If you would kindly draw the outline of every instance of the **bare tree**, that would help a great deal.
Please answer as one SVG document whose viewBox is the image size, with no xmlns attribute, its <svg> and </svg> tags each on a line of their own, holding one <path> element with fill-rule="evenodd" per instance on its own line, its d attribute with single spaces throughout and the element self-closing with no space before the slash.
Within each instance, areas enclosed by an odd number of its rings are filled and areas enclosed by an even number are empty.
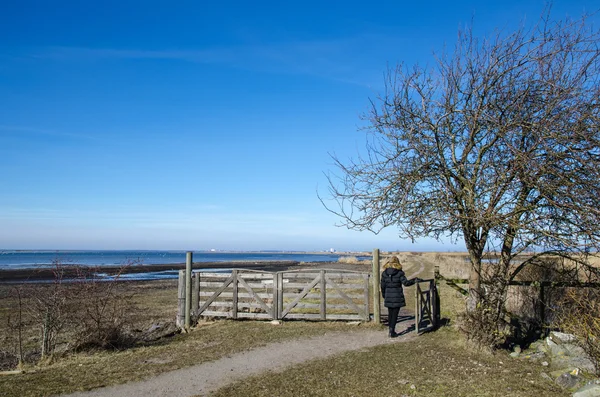
<svg viewBox="0 0 600 397">
<path fill-rule="evenodd" d="M 384 92 L 371 102 L 370 111 L 364 117 L 369 124 L 366 154 L 348 162 L 333 156 L 338 171 L 328 175 L 330 193 L 335 202 L 327 208 L 341 217 L 343 225 L 352 229 L 378 231 L 389 226 L 398 226 L 400 237 L 414 239 L 425 236 L 463 238 L 472 265 L 470 284 L 475 303 L 481 299 L 482 260 L 487 250 L 500 253 L 494 274 L 504 282 L 499 295 L 506 292 L 506 286 L 522 269 L 541 255 L 553 254 L 584 262 L 584 254 L 598 249 L 600 234 L 600 83 L 599 33 L 586 23 L 587 19 L 552 21 L 547 11 L 534 28 L 522 27 L 511 33 L 499 32 L 488 38 L 476 38 L 471 29 L 460 31 L 454 51 L 436 58 L 433 67 L 400 65 L 387 71 Z M 515 257 L 525 251 L 535 251 L 529 260 L 514 266 Z"/>
</svg>

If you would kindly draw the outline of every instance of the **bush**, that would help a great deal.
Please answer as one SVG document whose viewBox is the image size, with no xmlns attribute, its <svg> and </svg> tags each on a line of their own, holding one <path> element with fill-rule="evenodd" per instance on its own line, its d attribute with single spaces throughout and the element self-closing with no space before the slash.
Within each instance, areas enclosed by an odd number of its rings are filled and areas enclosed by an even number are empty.
<svg viewBox="0 0 600 397">
<path fill-rule="evenodd" d="M 124 284 L 120 283 L 119 279 L 124 268 L 108 280 L 97 276 L 101 269 L 96 268 L 81 268 L 79 273 L 76 288 L 78 299 L 78 308 L 73 312 L 74 316 L 76 333 L 75 338 L 75 349 L 99 348 L 110 349 L 116 349 L 130 347 L 135 343 L 135 339 L 128 330 L 129 326 L 127 312 L 133 310 L 132 295 L 123 291 Z"/>
<path fill-rule="evenodd" d="M 570 333 L 576 336 L 578 343 L 590 357 L 596 366 L 596 371 L 600 376 L 600 290 L 597 288 L 568 288 L 561 302 L 554 311 L 555 318 L 554 325 L 565 332 Z"/>
<path fill-rule="evenodd" d="M 491 351 L 496 349 L 505 344 L 510 333 L 508 329 L 500 329 L 497 311 L 483 300 L 472 310 L 468 310 L 459 316 L 458 328 L 473 345 L 481 349 Z"/>
</svg>

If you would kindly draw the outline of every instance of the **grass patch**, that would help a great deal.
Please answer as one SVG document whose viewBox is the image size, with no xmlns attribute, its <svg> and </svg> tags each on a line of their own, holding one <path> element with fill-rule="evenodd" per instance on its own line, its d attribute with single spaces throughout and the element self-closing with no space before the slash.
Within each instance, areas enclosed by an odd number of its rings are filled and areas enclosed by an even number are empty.
<svg viewBox="0 0 600 397">
<path fill-rule="evenodd" d="M 246 379 L 219 390 L 214 396 L 271 396 L 275 395 L 312 396 L 359 396 L 363 395 L 402 396 L 529 396 L 542 394 L 546 397 L 571 395 L 541 377 L 542 367 L 533 367 L 527 363 L 512 359 L 504 353 L 493 355 L 473 351 L 465 347 L 460 336 L 449 326 L 436 332 L 424 335 L 406 342 L 375 347 L 365 351 L 350 352 L 331 358 L 314 361 L 287 369 L 282 373 L 267 373 Z"/>
<path fill-rule="evenodd" d="M 225 320 L 203 324 L 189 334 L 176 336 L 157 344 L 120 351 L 107 351 L 73 354 L 62 358 L 55 363 L 33 367 L 23 374 L 0 377 L 0 394 L 5 397 L 47 396 L 140 380 L 165 372 L 213 360 L 248 349 L 259 347 L 272 342 L 324 334 L 328 332 L 348 330 L 348 325 L 342 322 L 322 323 L 315 323 L 289 321 L 281 325 L 273 325 L 267 322 L 241 321 L 229 321 Z"/>
</svg>

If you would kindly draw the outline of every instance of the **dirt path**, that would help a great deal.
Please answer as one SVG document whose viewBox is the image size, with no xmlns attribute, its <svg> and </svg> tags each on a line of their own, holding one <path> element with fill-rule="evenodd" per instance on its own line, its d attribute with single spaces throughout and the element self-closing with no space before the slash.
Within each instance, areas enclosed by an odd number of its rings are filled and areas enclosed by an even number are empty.
<svg viewBox="0 0 600 397">
<path fill-rule="evenodd" d="M 113 397 L 117 396 L 138 397 L 152 397 L 156 396 L 183 397 L 205 395 L 224 386 L 249 376 L 256 375 L 269 370 L 280 372 L 293 365 L 316 359 L 324 358 L 352 350 L 357 350 L 383 344 L 397 343 L 414 338 L 413 321 L 406 321 L 397 325 L 397 331 L 404 332 L 399 338 L 389 339 L 386 332 L 381 330 L 365 330 L 358 327 L 346 332 L 329 333 L 323 336 L 300 339 L 270 344 L 266 346 L 224 357 L 218 360 L 162 374 L 144 381 L 102 388 L 86 392 L 80 392 L 68 395 L 72 397 Z"/>
</svg>

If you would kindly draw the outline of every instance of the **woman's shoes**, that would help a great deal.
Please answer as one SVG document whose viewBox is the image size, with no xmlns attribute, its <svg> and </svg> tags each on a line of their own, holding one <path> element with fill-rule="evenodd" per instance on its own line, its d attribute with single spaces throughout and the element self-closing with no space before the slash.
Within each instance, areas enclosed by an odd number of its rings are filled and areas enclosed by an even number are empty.
<svg viewBox="0 0 600 397">
<path fill-rule="evenodd" d="M 399 336 L 395 331 L 390 331 L 389 333 L 389 337 L 391 338 L 395 338 Z"/>
</svg>

